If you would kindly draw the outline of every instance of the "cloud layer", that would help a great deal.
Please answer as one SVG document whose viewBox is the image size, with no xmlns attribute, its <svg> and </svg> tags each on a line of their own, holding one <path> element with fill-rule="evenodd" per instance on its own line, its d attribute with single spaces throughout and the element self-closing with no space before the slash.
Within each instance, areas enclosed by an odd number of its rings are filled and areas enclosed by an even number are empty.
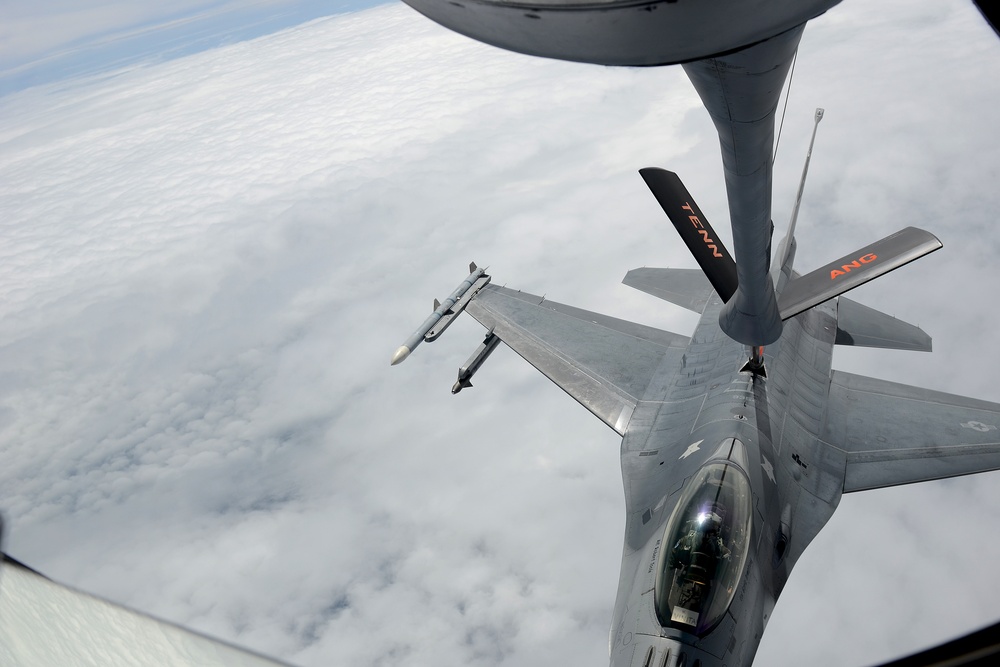
<svg viewBox="0 0 1000 667">
<path fill-rule="evenodd" d="M 478 324 L 460 320 L 442 340 L 390 370 L 389 356 L 428 311 L 464 277 L 469 260 L 489 265 L 496 280 L 586 308 L 686 333 L 693 316 L 617 284 L 629 267 L 692 265 L 635 170 L 654 163 L 677 170 L 719 229 L 727 224 L 715 131 L 679 68 L 627 70 L 548 62 L 498 51 L 448 33 L 400 5 L 325 20 L 154 66 L 22 91 L 0 99 L 0 501 L 10 523 L 9 551 L 53 577 L 300 664 L 603 664 L 618 572 L 623 516 L 617 437 L 507 350 L 497 351 L 468 393 L 449 395 L 456 368 L 481 340 Z M 946 249 L 855 294 L 859 300 L 920 324 L 936 338 L 934 355 L 838 350 L 836 367 L 999 401 L 988 286 L 996 283 L 999 142 L 991 119 L 1000 97 L 1000 46 L 972 7 L 898 2 L 877 12 L 847 3 L 809 25 L 804 36 L 776 168 L 775 220 L 787 220 L 815 105 L 826 107 L 799 225 L 799 265 L 809 268 L 912 223 L 940 235 Z M 1000 542 L 983 529 L 1000 521 L 996 474 L 848 497 L 793 574 L 760 649 L 761 664 L 860 664 L 885 659 L 995 619 L 1000 576 L 988 565 Z"/>
</svg>

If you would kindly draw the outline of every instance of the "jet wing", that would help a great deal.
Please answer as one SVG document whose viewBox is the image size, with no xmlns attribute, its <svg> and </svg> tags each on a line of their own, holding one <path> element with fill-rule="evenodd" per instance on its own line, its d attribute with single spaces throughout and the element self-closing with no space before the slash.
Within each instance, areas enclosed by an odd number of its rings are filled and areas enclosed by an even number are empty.
<svg viewBox="0 0 1000 667">
<path fill-rule="evenodd" d="M 288 664 L 265 657 L 73 589 L 53 581 L 4 554 L 0 554 L 0 641 L 0 665 L 199 665 L 221 667 L 281 667 Z"/>
<path fill-rule="evenodd" d="M 511 348 L 615 431 L 623 435 L 636 404 L 643 396 L 656 370 L 666 361 L 675 361 L 677 366 L 690 339 L 684 336 L 546 300 L 542 297 L 492 285 L 485 286 L 468 305 L 467 311 Z"/>
<path fill-rule="evenodd" d="M 844 491 L 850 492 L 944 478 L 1000 469 L 1000 404 L 949 394 L 834 370 L 832 377 L 824 441 L 846 453 L 847 463 Z"/>
</svg>

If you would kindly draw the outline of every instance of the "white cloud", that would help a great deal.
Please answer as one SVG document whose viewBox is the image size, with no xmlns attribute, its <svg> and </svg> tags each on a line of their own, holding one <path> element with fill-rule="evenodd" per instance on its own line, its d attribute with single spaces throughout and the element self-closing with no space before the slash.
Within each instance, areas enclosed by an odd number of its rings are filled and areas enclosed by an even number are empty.
<svg viewBox="0 0 1000 667">
<path fill-rule="evenodd" d="M 464 274 L 468 260 L 491 265 L 495 279 L 565 302 L 687 333 L 693 318 L 616 284 L 635 265 L 692 265 L 635 170 L 654 163 L 678 170 L 708 215 L 724 228 L 725 202 L 715 132 L 680 69 L 607 69 L 532 59 L 489 48 L 443 31 L 405 7 L 395 6 L 313 23 L 266 37 L 103 78 L 38 87 L 0 99 L 0 322 L 0 503 L 10 521 L 9 550 L 47 574 L 208 632 L 302 664 L 369 664 L 391 655 L 408 664 L 603 664 L 616 585 L 623 520 L 617 438 L 507 350 L 498 351 L 467 393 L 448 395 L 456 368 L 481 339 L 479 325 L 465 320 L 396 369 L 387 364 L 392 351 Z M 899 5 L 879 13 L 847 3 L 810 25 L 805 34 L 777 169 L 775 219 L 787 220 L 814 105 L 826 107 L 799 226 L 801 266 L 813 266 L 911 223 L 939 233 L 947 249 L 858 293 L 859 299 L 926 326 L 940 350 L 931 356 L 837 351 L 837 367 L 999 401 L 984 285 L 995 284 L 996 136 L 998 45 L 972 8 Z M 992 620 L 1000 609 L 978 592 L 1000 585 L 983 556 L 940 549 L 955 528 L 974 532 L 996 523 L 1000 499 L 983 477 L 849 497 L 793 575 L 761 649 L 766 664 L 871 662 Z M 966 602 L 947 619 L 911 613 Z M 983 549 L 995 555 L 1000 543 L 983 535 Z"/>
</svg>

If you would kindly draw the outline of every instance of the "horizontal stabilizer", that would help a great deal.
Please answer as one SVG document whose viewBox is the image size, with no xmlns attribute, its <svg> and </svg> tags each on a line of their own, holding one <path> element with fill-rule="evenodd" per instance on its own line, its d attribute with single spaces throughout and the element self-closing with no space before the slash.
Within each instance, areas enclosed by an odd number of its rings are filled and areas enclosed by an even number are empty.
<svg viewBox="0 0 1000 667">
<path fill-rule="evenodd" d="M 713 292 L 713 288 L 702 271 L 697 269 L 650 268 L 645 267 L 629 270 L 622 282 L 626 285 L 698 313 L 703 313 Z"/>
<path fill-rule="evenodd" d="M 645 394 L 658 368 L 672 360 L 678 369 L 689 339 L 684 336 L 550 301 L 545 298 L 488 284 L 475 296 L 466 311 L 527 361 L 618 433 L 623 435 L 636 405 Z"/>
<path fill-rule="evenodd" d="M 644 168 L 639 171 L 647 185 L 693 255 L 715 290 L 724 302 L 728 302 L 739 286 L 735 262 L 679 178 L 675 173 L 659 168 Z"/>
<path fill-rule="evenodd" d="M 866 347 L 930 352 L 932 348 L 932 338 L 918 327 L 844 297 L 839 297 L 838 302 L 836 344 Z"/>
<path fill-rule="evenodd" d="M 843 491 L 850 492 L 945 478 L 1000 469 L 1000 404 L 834 370 L 831 380 L 827 417 L 822 440 L 846 455 L 846 474 Z"/>
<path fill-rule="evenodd" d="M 908 227 L 900 231 L 820 268 L 789 282 L 782 291 L 778 303 L 781 318 L 785 320 L 943 247 L 941 242 L 932 234 L 914 227 Z"/>
</svg>

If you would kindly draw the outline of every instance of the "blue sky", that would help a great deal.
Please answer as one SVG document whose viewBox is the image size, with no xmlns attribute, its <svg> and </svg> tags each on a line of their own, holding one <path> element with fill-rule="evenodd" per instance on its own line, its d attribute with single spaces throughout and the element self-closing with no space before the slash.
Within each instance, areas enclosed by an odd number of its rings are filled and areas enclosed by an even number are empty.
<svg viewBox="0 0 1000 667">
<path fill-rule="evenodd" d="M 229 0 L 186 0 L 174 3 L 112 0 L 83 0 L 76 2 L 61 0 L 44 0 L 30 3 L 4 3 L 0 10 L 0 89 L 2 95 L 33 86 L 134 65 L 171 59 L 268 34 L 324 16 L 351 12 L 385 3 L 389 0 L 254 0 L 242 3 Z"/>
<path fill-rule="evenodd" d="M 503 346 L 476 376 L 476 388 L 451 396 L 456 369 L 482 339 L 482 328 L 466 317 L 397 368 L 388 366 L 393 351 L 475 262 L 490 266 L 495 281 L 574 305 L 687 335 L 696 317 L 619 284 L 631 267 L 694 265 L 636 171 L 651 164 L 676 170 L 720 233 L 729 238 L 717 134 L 679 68 L 617 69 L 554 62 L 507 53 L 449 33 L 399 3 L 318 19 L 318 4 L 273 2 L 232 14 L 230 4 L 174 4 L 194 21 L 177 25 L 153 3 L 44 4 L 2 22 L 5 91 L 0 106 L 0 506 L 7 520 L 6 550 L 52 577 L 299 665 L 377 664 L 496 665 L 607 664 L 607 637 L 620 563 L 623 510 L 618 437 Z M 804 34 L 775 171 L 774 216 L 779 236 L 789 215 L 816 106 L 826 107 L 798 223 L 797 268 L 810 269 L 910 224 L 939 235 L 945 249 L 853 292 L 852 298 L 922 326 L 934 337 L 934 354 L 837 349 L 835 368 L 1000 402 L 992 289 L 997 283 L 1000 142 L 993 116 L 1000 105 L 1000 44 L 970 3 L 899 0 L 877 4 L 846 2 L 810 24 Z M 999 539 L 982 527 L 1000 525 L 1000 485 L 992 474 L 848 496 L 793 572 L 760 646 L 762 665 L 862 665 L 893 657 L 1000 617 Z"/>
</svg>

